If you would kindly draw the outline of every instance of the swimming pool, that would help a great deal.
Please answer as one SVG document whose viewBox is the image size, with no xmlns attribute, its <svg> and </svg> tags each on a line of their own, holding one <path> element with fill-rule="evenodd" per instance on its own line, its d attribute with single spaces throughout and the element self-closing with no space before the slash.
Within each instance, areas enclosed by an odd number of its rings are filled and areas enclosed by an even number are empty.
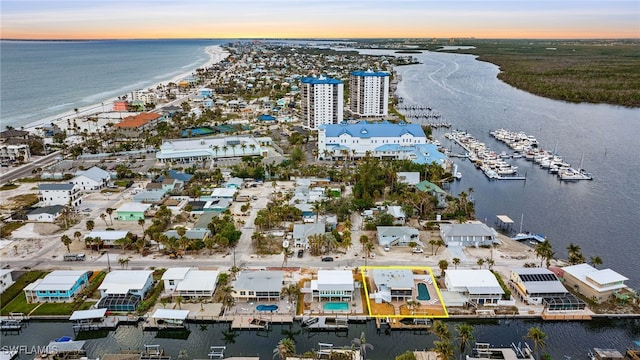
<svg viewBox="0 0 640 360">
<path fill-rule="evenodd" d="M 418 294 L 417 299 L 420 300 L 430 300 L 430 295 L 426 284 L 422 283 L 418 283 L 417 286 Z"/>
<path fill-rule="evenodd" d="M 348 311 L 349 309 L 349 304 L 346 302 L 328 302 L 324 304 L 323 305 L 323 310 L 326 311 Z"/>
<path fill-rule="evenodd" d="M 279 310 L 278 309 L 278 305 L 257 305 L 256 308 L 257 311 L 271 311 L 271 312 Z"/>
</svg>

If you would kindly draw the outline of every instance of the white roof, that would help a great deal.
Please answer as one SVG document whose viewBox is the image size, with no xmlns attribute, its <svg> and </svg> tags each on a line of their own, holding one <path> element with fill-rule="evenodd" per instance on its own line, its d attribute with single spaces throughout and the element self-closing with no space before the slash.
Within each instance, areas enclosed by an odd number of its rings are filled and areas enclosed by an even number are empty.
<svg viewBox="0 0 640 360">
<path fill-rule="evenodd" d="M 196 291 L 200 290 L 209 291 L 214 291 L 215 289 L 219 273 L 219 271 L 211 270 L 190 270 L 186 275 L 184 279 L 177 284 L 176 289 L 178 291 Z"/>
<path fill-rule="evenodd" d="M 353 273 L 348 270 L 318 270 L 318 290 L 354 290 L 354 284 Z"/>
<path fill-rule="evenodd" d="M 192 268 L 186 267 L 178 267 L 174 268 L 168 268 L 164 273 L 161 279 L 164 280 L 180 280 L 184 279 L 186 275 Z"/>
<path fill-rule="evenodd" d="M 271 271 L 243 271 L 238 274 L 237 280 L 233 282 L 233 287 L 236 291 L 241 290 L 264 291 L 280 291 L 283 286 L 284 271 L 273 270 Z"/>
<path fill-rule="evenodd" d="M 237 192 L 237 188 L 214 188 L 211 197 L 215 197 L 228 198 L 234 197 L 235 193 Z"/>
<path fill-rule="evenodd" d="M 125 203 L 119 207 L 116 211 L 119 212 L 143 212 L 147 210 L 147 209 L 152 206 L 150 204 L 146 204 L 135 202 L 127 202 L 129 203 Z"/>
<path fill-rule="evenodd" d="M 86 272 L 82 270 L 55 270 L 49 274 L 35 285 L 28 290 L 42 291 L 59 290 L 70 290 L 76 283 Z"/>
<path fill-rule="evenodd" d="M 117 231 L 97 230 L 93 230 L 95 231 L 91 231 L 88 235 L 84 236 L 94 238 L 98 237 L 103 240 L 106 241 L 112 241 L 121 239 L 126 237 L 128 231 Z"/>
<path fill-rule="evenodd" d="M 586 284 L 593 285 L 593 283 L 600 285 L 604 285 L 618 283 L 607 287 L 598 287 L 598 290 L 605 291 L 624 287 L 625 285 L 621 283 L 629 279 L 610 269 L 604 269 L 600 270 L 595 268 L 588 264 L 584 263 L 561 268 L 561 269 Z"/>
<path fill-rule="evenodd" d="M 153 318 L 160 319 L 166 319 L 185 320 L 189 314 L 189 310 L 182 310 L 164 309 L 160 309 L 160 308 L 155 310 L 151 317 Z"/>
<path fill-rule="evenodd" d="M 506 215 L 497 215 L 497 219 L 501 221 L 502 223 L 507 224 L 513 224 L 514 222 L 511 218 Z"/>
<path fill-rule="evenodd" d="M 446 283 L 447 283 L 449 290 L 454 289 L 466 288 L 471 293 L 479 294 L 492 293 L 504 293 L 494 274 L 489 270 L 485 269 L 473 270 L 468 270 L 464 269 L 458 270 L 447 270 L 445 276 L 447 279 Z"/>
<path fill-rule="evenodd" d="M 73 312 L 69 320 L 73 321 L 78 320 L 80 320 L 102 318 L 106 315 L 107 308 L 99 308 L 101 309 L 82 310 L 78 310 Z"/>
<path fill-rule="evenodd" d="M 0 277 L 4 277 L 5 275 L 13 272 L 13 269 L 0 269 Z"/>
<path fill-rule="evenodd" d="M 384 285 L 392 289 L 409 289 L 414 287 L 414 278 L 413 274 L 411 270 L 391 269 L 373 269 L 373 275 L 374 281 L 378 287 Z"/>
<path fill-rule="evenodd" d="M 107 274 L 101 285 L 99 286 L 99 290 L 103 290 L 108 294 L 125 294 L 129 292 L 129 290 L 138 290 L 143 289 L 146 283 L 153 273 L 153 271 L 141 270 L 116 270 Z"/>
<path fill-rule="evenodd" d="M 81 176 L 85 176 L 97 182 L 99 182 L 106 179 L 106 180 L 110 179 L 110 174 L 106 171 L 102 169 L 95 166 L 91 168 L 80 173 Z"/>
</svg>

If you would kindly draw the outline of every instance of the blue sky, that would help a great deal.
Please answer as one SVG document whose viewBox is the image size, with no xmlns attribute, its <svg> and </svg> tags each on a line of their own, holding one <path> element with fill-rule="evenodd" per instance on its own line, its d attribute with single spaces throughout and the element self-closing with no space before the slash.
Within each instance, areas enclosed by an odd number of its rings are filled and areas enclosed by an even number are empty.
<svg viewBox="0 0 640 360">
<path fill-rule="evenodd" d="M 1 38 L 50 38 L 67 39 L 90 38 L 175 38 L 188 37 L 207 38 L 266 37 L 270 38 L 289 37 L 328 37 L 337 38 L 360 37 L 427 37 L 531 38 L 640 38 L 640 0 L 601 1 L 589 0 L 576 1 L 550 0 L 508 0 L 490 1 L 476 0 L 456 1 L 434 0 L 340 1 L 336 0 L 316 1 L 271 0 L 267 1 L 235 0 L 137 0 L 130 1 L 110 0 L 63 1 L 47 0 L 3 0 L 0 7 Z"/>
</svg>

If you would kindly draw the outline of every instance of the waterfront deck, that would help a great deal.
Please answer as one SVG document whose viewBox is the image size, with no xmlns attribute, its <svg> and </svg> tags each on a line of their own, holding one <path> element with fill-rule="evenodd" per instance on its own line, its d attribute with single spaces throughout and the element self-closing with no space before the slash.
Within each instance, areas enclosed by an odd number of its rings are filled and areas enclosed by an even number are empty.
<svg viewBox="0 0 640 360">
<path fill-rule="evenodd" d="M 383 329 L 404 330 L 427 330 L 431 329 L 431 320 L 423 318 L 415 318 L 409 323 L 410 318 L 400 319 L 393 318 L 393 319 L 380 318 L 376 318 L 376 328 L 379 330 Z"/>
</svg>

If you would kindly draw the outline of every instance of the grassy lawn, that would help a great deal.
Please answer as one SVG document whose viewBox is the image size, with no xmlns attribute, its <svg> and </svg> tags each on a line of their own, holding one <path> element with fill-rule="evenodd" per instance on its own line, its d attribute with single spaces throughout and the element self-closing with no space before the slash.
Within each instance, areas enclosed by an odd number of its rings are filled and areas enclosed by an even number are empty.
<svg viewBox="0 0 640 360">
<path fill-rule="evenodd" d="M 38 306 L 38 303 L 32 304 L 27 303 L 26 298 L 24 292 L 21 292 L 19 295 L 14 297 L 12 301 L 11 301 L 5 306 L 4 306 L 0 312 L 1 315 L 9 315 L 9 313 L 14 312 L 24 313 L 25 315 L 29 313 Z"/>
<path fill-rule="evenodd" d="M 44 277 L 45 273 L 41 271 L 33 270 L 35 271 L 30 271 L 24 274 L 11 286 L 0 295 L 0 307 L 7 305 L 16 297 L 21 294 L 24 299 L 24 294 L 23 290 L 25 286 L 39 278 Z"/>
<path fill-rule="evenodd" d="M 73 302 L 69 303 L 44 303 L 39 306 L 31 315 L 71 315 L 74 310 L 76 304 Z"/>
<path fill-rule="evenodd" d="M 23 226 L 25 224 L 22 222 L 8 222 L 0 227 L 0 237 L 5 238 L 11 235 L 12 232 L 17 229 Z"/>
</svg>

